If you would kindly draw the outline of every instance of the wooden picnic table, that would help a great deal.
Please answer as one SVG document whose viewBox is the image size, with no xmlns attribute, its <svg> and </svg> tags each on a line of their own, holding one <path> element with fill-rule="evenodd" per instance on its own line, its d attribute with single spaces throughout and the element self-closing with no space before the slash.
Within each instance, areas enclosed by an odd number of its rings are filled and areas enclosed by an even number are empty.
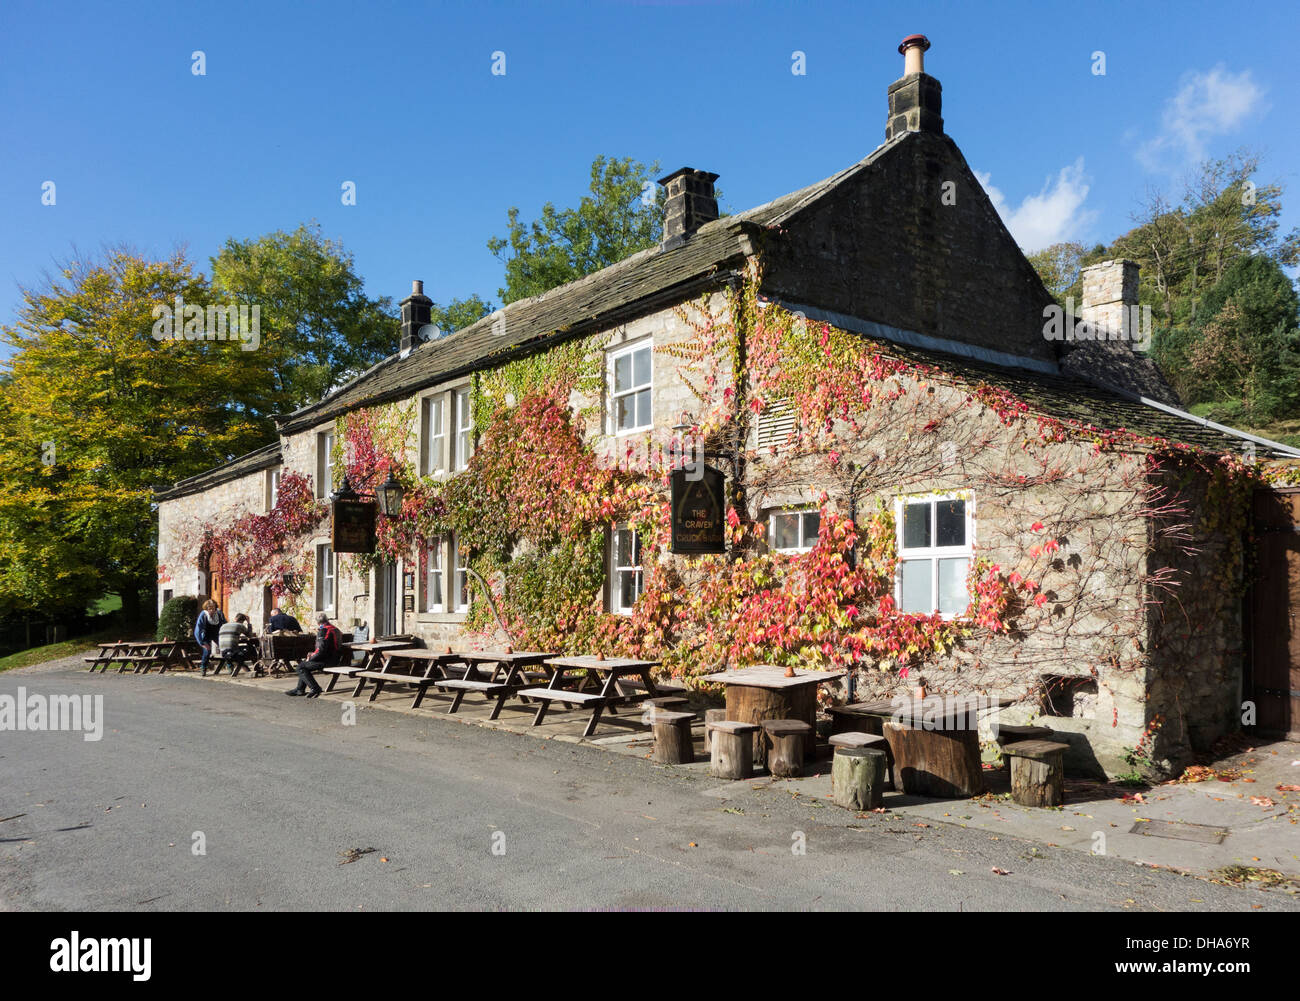
<svg viewBox="0 0 1300 1001">
<path fill-rule="evenodd" d="M 507 698 L 527 687 L 540 677 L 554 676 L 554 668 L 541 675 L 532 674 L 528 668 L 545 667 L 545 662 L 556 656 L 553 652 L 484 650 L 465 652 L 459 656 L 469 665 L 463 677 L 437 679 L 433 685 L 441 690 L 456 693 L 448 711 L 451 715 L 458 710 L 465 695 L 471 692 L 479 692 L 489 700 L 495 697 L 496 702 L 488 718 L 496 720 Z"/>
<path fill-rule="evenodd" d="M 182 641 L 165 639 L 145 641 L 121 641 L 99 644 L 100 650 L 94 657 L 82 658 L 91 664 L 89 670 L 93 672 L 98 667 L 103 674 L 110 664 L 118 664 L 118 673 L 124 673 L 129 666 L 133 668 L 132 673 L 146 673 L 155 666 L 165 670 L 169 664 L 178 661 L 188 661 L 183 649 Z"/>
<path fill-rule="evenodd" d="M 261 657 L 250 665 L 238 664 L 232 668 L 232 676 L 236 676 L 244 666 L 250 666 L 255 670 L 265 667 L 270 673 L 287 672 L 296 669 L 296 662 L 310 655 L 315 648 L 316 633 L 296 633 L 266 634 L 256 637 L 260 645 Z"/>
<path fill-rule="evenodd" d="M 83 661 L 90 663 L 89 672 L 93 673 L 97 668 L 103 674 L 109 664 L 116 662 L 118 650 L 133 645 L 125 641 L 116 641 L 114 642 L 102 642 L 98 644 L 98 650 L 94 656 L 83 657 Z"/>
<path fill-rule="evenodd" d="M 621 658 L 602 659 L 595 656 L 583 655 L 568 657 L 552 658 L 542 663 L 555 669 L 546 687 L 521 688 L 518 693 L 521 697 L 537 699 L 540 704 L 532 726 L 541 724 L 552 700 L 591 708 L 591 716 L 582 736 L 591 736 L 606 708 L 613 715 L 617 715 L 617 707 L 643 701 L 658 694 L 650 670 L 661 662 Z M 605 676 L 605 681 L 595 693 L 583 691 L 593 674 Z M 622 681 L 639 678 L 643 691 L 628 693 L 621 690 Z M 574 689 L 564 688 L 566 682 L 572 682 L 568 673 L 580 670 L 584 672 Z"/>
<path fill-rule="evenodd" d="M 922 699 L 906 697 L 855 704 L 851 709 L 864 720 L 863 731 L 882 735 L 887 738 L 904 793 L 947 798 L 976 796 L 985 791 L 978 739 L 978 713 L 1013 704 L 1016 699 L 974 695 L 932 695 Z"/>
<path fill-rule="evenodd" d="M 786 668 L 774 665 L 757 665 L 705 676 L 702 680 L 717 682 L 726 685 L 726 721 L 760 724 L 760 729 L 753 734 L 755 764 L 765 764 L 765 746 L 761 723 L 765 720 L 788 719 L 806 722 L 811 728 L 805 739 L 805 757 L 810 759 L 815 755 L 816 741 L 817 686 L 844 677 L 845 671 L 796 670 L 793 677 L 786 677 Z"/>
<path fill-rule="evenodd" d="M 364 654 L 360 663 L 328 667 L 323 670 L 331 676 L 325 692 L 331 692 L 340 677 L 354 678 L 361 670 L 373 670 L 381 652 L 385 650 L 401 649 L 415 646 L 413 641 L 399 640 L 377 640 L 343 644 L 344 648 Z"/>
<path fill-rule="evenodd" d="M 463 660 L 463 655 L 455 652 L 413 648 L 407 649 L 377 651 L 384 662 L 379 670 L 367 669 L 355 673 L 358 683 L 353 693 L 353 699 L 361 694 L 368 680 L 374 681 L 374 689 L 367 700 L 373 702 L 387 684 L 402 684 L 415 686 L 417 691 L 411 708 L 418 708 L 431 684 L 446 676 L 446 665 Z"/>
</svg>

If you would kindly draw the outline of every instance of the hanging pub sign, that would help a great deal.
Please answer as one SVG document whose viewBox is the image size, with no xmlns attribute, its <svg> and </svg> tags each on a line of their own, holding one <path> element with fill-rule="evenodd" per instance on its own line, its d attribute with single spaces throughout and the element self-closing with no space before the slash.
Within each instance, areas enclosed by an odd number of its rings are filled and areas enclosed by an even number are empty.
<svg viewBox="0 0 1300 1001">
<path fill-rule="evenodd" d="M 376 507 L 373 501 L 337 499 L 332 502 L 331 521 L 331 544 L 334 553 L 374 553 L 376 546 Z"/>
<path fill-rule="evenodd" d="M 672 529 L 671 552 L 678 554 L 722 554 L 726 552 L 725 532 L 726 522 L 726 509 L 724 489 L 725 479 L 723 472 L 708 466 L 677 469 L 671 473 L 671 525 Z"/>
</svg>

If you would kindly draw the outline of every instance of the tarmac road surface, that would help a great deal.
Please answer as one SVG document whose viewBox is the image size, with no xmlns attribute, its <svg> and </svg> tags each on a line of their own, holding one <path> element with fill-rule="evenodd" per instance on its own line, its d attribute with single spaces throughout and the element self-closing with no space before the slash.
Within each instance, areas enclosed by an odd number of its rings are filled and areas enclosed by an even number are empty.
<svg viewBox="0 0 1300 1001">
<path fill-rule="evenodd" d="M 468 909 L 1002 909 L 1299 910 L 1295 896 L 1226 887 L 1160 870 L 936 822 L 926 826 L 881 813 L 859 818 L 828 803 L 815 805 L 778 784 L 721 800 L 721 781 L 589 747 L 482 729 L 448 720 L 357 706 L 355 725 L 343 725 L 338 702 L 300 699 L 175 675 L 89 675 L 69 667 L 5 672 L 0 678 L 0 694 L 103 694 L 104 731 L 98 742 L 71 732 L 0 732 L 0 908 L 45 910 Z"/>
</svg>

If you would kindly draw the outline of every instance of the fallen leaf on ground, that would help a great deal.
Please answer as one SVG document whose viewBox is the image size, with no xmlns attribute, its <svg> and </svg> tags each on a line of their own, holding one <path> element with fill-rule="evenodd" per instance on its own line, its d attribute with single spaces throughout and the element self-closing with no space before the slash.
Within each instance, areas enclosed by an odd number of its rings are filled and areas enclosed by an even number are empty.
<svg viewBox="0 0 1300 1001">
<path fill-rule="evenodd" d="M 1275 788 L 1279 791 L 1286 792 L 1300 792 L 1300 785 L 1290 784 L 1285 785 L 1280 784 Z"/>
<path fill-rule="evenodd" d="M 1272 799 L 1268 797 L 1262 797 L 1252 796 L 1250 800 L 1252 804 L 1266 808 L 1272 807 L 1276 805 Z"/>
<path fill-rule="evenodd" d="M 997 867 L 992 867 L 991 871 L 995 874 L 1006 876 L 1012 874 L 1008 871 Z"/>
</svg>

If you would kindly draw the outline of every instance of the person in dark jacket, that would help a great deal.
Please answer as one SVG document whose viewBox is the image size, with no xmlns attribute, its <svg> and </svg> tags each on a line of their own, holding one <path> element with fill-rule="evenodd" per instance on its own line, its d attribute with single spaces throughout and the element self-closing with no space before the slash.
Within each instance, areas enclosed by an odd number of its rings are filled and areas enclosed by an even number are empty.
<svg viewBox="0 0 1300 1001">
<path fill-rule="evenodd" d="M 291 696 L 304 696 L 314 698 L 322 695 L 322 689 L 312 675 L 312 666 L 332 665 L 336 662 L 341 644 L 341 636 L 337 628 L 330 622 L 327 614 L 323 612 L 318 615 L 318 626 L 315 649 L 311 655 L 299 663 L 297 670 L 300 682 L 297 687 L 285 693 Z"/>
<path fill-rule="evenodd" d="M 268 632 L 288 631 L 302 632 L 301 626 L 296 618 L 277 607 L 273 611 L 268 624 Z"/>
<path fill-rule="evenodd" d="M 194 638 L 201 648 L 201 675 L 206 676 L 208 663 L 212 650 L 212 644 L 218 642 L 221 627 L 226 621 L 215 601 L 209 598 L 204 604 L 203 610 L 197 618 L 194 629 Z"/>
</svg>

